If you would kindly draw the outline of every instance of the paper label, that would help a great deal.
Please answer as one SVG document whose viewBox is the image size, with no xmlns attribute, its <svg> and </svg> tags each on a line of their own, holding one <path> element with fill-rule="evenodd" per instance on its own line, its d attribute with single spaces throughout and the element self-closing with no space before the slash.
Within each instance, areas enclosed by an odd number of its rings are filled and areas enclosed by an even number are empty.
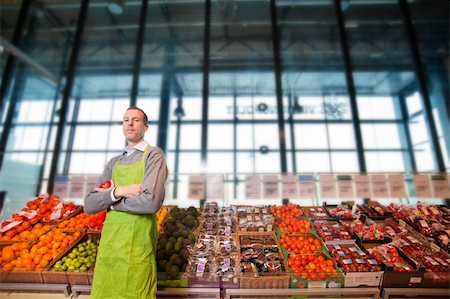
<svg viewBox="0 0 450 299">
<path fill-rule="evenodd" d="M 357 259 L 354 260 L 359 264 L 365 264 L 365 261 L 362 259 L 357 258 Z"/>
<path fill-rule="evenodd" d="M 371 175 L 371 183 L 372 193 L 374 198 L 385 198 L 389 197 L 387 184 L 386 177 L 384 174 L 375 174 Z"/>
<path fill-rule="evenodd" d="M 281 177 L 282 197 L 283 198 L 289 199 L 298 198 L 299 196 L 297 179 L 295 175 L 282 175 Z"/>
<path fill-rule="evenodd" d="M 278 175 L 264 175 L 263 178 L 263 198 L 266 199 L 276 199 L 280 198 L 279 181 Z"/>
<path fill-rule="evenodd" d="M 407 198 L 403 175 L 388 175 L 389 188 L 390 194 L 392 198 Z"/>
<path fill-rule="evenodd" d="M 70 179 L 70 192 L 69 197 L 72 198 L 84 198 L 85 194 L 85 189 L 86 181 L 84 176 L 72 176 Z"/>
<path fill-rule="evenodd" d="M 353 263 L 352 259 L 345 259 L 342 261 L 344 265 L 346 265 L 353 264 Z"/>
<path fill-rule="evenodd" d="M 378 262 L 376 260 L 372 259 L 368 259 L 369 264 L 374 265 L 378 265 Z"/>
<path fill-rule="evenodd" d="M 450 198 L 450 193 L 449 184 L 446 177 L 442 175 L 432 175 L 431 178 L 433 192 L 434 198 Z"/>
<path fill-rule="evenodd" d="M 346 254 L 342 251 L 337 251 L 338 255 L 342 257 L 346 256 L 344 255 Z"/>
<path fill-rule="evenodd" d="M 415 186 L 416 198 L 431 198 L 432 196 L 430 185 L 429 176 L 427 175 L 414 175 L 413 178 L 414 184 Z"/>
<path fill-rule="evenodd" d="M 338 244 L 333 244 L 334 248 L 337 249 L 341 249 L 341 246 Z"/>
<path fill-rule="evenodd" d="M 320 190 L 321 198 L 337 198 L 337 193 L 334 175 L 326 174 L 322 174 L 319 181 L 320 183 Z"/>
<path fill-rule="evenodd" d="M 422 281 L 422 277 L 411 277 L 410 279 L 410 283 L 421 283 Z"/>
<path fill-rule="evenodd" d="M 448 264 L 444 261 L 438 257 L 435 257 L 436 262 L 437 261 L 444 266 L 448 266 Z"/>
<path fill-rule="evenodd" d="M 245 178 L 245 198 L 248 199 L 260 199 L 261 197 L 261 183 L 260 176 L 258 175 L 246 175 Z"/>
<path fill-rule="evenodd" d="M 230 227 L 225 227 L 225 235 L 230 235 L 231 234 L 231 230 Z"/>
<path fill-rule="evenodd" d="M 440 264 L 435 260 L 432 258 L 428 256 L 423 257 L 434 266 L 436 266 Z"/>
<path fill-rule="evenodd" d="M 61 198 L 65 198 L 68 197 L 69 179 L 69 177 L 67 176 L 57 176 L 55 179 L 54 185 L 53 194 L 57 195 Z"/>
<path fill-rule="evenodd" d="M 191 176 L 189 176 L 188 191 L 188 198 L 191 199 L 197 199 L 201 200 L 205 199 L 206 194 L 205 193 L 205 180 L 203 176 L 195 175 Z"/>
<path fill-rule="evenodd" d="M 208 175 L 206 178 L 206 189 L 207 199 L 223 200 L 224 198 L 224 180 L 223 175 Z"/>
<path fill-rule="evenodd" d="M 370 186 L 369 179 L 368 175 L 355 175 L 354 178 L 356 193 L 356 197 L 359 198 L 371 198 Z"/>
<path fill-rule="evenodd" d="M 351 175 L 337 175 L 338 194 L 340 199 L 353 199 L 354 197 L 354 191 L 352 177 Z"/>
</svg>

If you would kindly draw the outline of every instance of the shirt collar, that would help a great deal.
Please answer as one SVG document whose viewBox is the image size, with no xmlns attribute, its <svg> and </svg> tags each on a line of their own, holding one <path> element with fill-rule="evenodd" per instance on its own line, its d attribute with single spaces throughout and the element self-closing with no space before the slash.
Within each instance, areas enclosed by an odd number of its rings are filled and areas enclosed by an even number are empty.
<svg viewBox="0 0 450 299">
<path fill-rule="evenodd" d="M 149 143 L 145 140 L 144 140 L 132 147 L 125 147 L 124 152 L 124 154 L 130 154 L 137 150 L 143 152 L 144 152 L 148 144 Z"/>
</svg>

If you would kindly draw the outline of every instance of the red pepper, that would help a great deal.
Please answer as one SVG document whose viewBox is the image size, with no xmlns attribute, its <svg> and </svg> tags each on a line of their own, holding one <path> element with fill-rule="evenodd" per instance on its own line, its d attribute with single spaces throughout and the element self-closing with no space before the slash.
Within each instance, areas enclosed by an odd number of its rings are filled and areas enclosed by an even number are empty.
<svg viewBox="0 0 450 299">
<path fill-rule="evenodd" d="M 107 181 L 106 181 L 100 184 L 99 187 L 99 188 L 106 189 L 110 188 L 111 186 L 111 181 L 109 180 Z"/>
</svg>

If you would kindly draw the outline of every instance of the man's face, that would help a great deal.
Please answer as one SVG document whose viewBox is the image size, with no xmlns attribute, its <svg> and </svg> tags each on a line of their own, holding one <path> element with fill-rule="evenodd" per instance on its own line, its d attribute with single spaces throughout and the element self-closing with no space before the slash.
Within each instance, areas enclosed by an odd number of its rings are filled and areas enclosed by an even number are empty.
<svg viewBox="0 0 450 299">
<path fill-rule="evenodd" d="M 131 110 L 127 110 L 124 116 L 123 121 L 123 132 L 126 139 L 129 143 L 137 143 L 143 140 L 145 133 L 149 127 L 144 124 L 144 116 L 142 112 L 138 110 L 132 109 Z"/>
</svg>

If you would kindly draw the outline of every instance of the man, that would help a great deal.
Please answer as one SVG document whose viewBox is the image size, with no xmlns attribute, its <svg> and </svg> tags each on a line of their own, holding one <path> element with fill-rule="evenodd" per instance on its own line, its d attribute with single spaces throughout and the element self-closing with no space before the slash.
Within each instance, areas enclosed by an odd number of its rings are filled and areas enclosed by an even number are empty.
<svg viewBox="0 0 450 299">
<path fill-rule="evenodd" d="M 96 188 L 88 193 L 84 201 L 85 212 L 92 214 L 107 209 L 108 211 L 103 228 L 95 268 L 91 298 L 97 299 L 102 298 L 156 298 L 156 280 L 157 270 L 155 258 L 157 241 L 157 225 L 155 213 L 160 209 L 164 198 L 164 185 L 168 175 L 168 171 L 163 152 L 158 148 L 150 145 L 143 139 L 148 127 L 148 119 L 144 111 L 136 107 L 130 107 L 126 110 L 123 120 L 123 132 L 127 141 L 127 145 L 123 154 L 111 159 L 106 166 L 97 185 L 110 179 L 112 185 L 106 189 Z"/>
</svg>

